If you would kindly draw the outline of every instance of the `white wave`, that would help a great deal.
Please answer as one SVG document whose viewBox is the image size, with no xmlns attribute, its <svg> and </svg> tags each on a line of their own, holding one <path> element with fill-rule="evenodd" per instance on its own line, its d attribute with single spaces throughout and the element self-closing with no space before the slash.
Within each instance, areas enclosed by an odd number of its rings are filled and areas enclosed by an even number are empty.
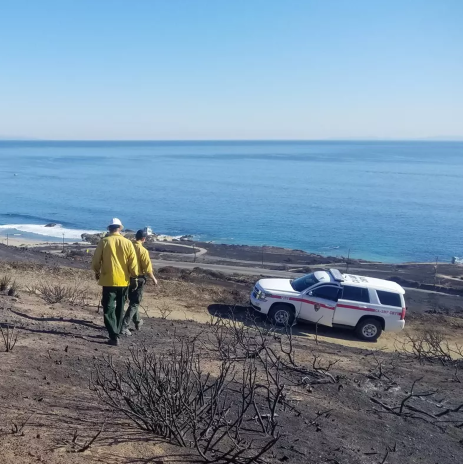
<svg viewBox="0 0 463 464">
<path fill-rule="evenodd" d="M 62 238 L 64 233 L 64 239 L 75 239 L 80 240 L 82 234 L 87 233 L 92 234 L 101 232 L 102 231 L 88 230 L 74 229 L 64 228 L 59 224 L 53 227 L 45 227 L 45 224 L 41 225 L 33 224 L 0 224 L 0 232 L 4 232 L 10 230 L 16 230 L 22 232 L 30 233 L 43 236 L 57 238 Z"/>
<path fill-rule="evenodd" d="M 167 241 L 178 240 L 186 235 L 191 235 L 192 238 L 189 240 L 196 241 L 194 240 L 199 241 L 197 236 L 189 234 L 175 235 L 162 234 L 158 234 L 156 238 L 158 241 L 162 241 L 167 240 Z"/>
<path fill-rule="evenodd" d="M 175 239 L 178 239 L 182 236 L 173 236 L 165 234 L 158 234 L 156 238 L 157 241 L 171 241 Z"/>
</svg>

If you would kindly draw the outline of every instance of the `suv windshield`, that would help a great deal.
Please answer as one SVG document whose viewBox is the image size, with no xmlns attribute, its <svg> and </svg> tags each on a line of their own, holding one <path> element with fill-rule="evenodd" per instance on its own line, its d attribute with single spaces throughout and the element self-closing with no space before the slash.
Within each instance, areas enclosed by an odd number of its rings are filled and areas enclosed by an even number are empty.
<svg viewBox="0 0 463 464">
<path fill-rule="evenodd" d="M 291 285 L 294 290 L 300 292 L 301 292 L 310 287 L 318 283 L 320 281 L 315 277 L 314 273 L 311 273 L 291 281 Z"/>
</svg>

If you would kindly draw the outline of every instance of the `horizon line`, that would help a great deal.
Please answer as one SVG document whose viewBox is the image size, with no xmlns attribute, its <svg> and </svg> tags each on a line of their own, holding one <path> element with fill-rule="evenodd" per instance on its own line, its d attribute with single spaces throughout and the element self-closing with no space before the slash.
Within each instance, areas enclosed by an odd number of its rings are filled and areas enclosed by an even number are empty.
<svg viewBox="0 0 463 464">
<path fill-rule="evenodd" d="M 89 139 L 55 139 L 19 137 L 0 137 L 0 142 L 80 142 L 84 143 L 93 142 L 119 142 L 123 143 L 140 142 L 184 142 L 188 143 L 195 142 L 263 142 L 351 142 L 412 142 L 416 141 L 425 142 L 463 142 L 463 136 L 430 136 L 432 137 L 412 138 L 382 138 L 370 137 L 348 138 L 315 138 L 307 139 L 303 138 L 259 139 L 227 139 L 223 138 L 215 139 L 185 139 L 181 138 L 177 139 Z"/>
</svg>

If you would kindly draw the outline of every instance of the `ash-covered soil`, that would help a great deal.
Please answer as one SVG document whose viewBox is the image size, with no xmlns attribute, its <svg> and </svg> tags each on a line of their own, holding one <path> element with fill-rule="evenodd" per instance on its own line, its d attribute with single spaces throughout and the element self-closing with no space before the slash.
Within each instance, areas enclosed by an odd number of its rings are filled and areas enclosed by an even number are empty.
<svg viewBox="0 0 463 464">
<path fill-rule="evenodd" d="M 3 330 L 15 328 L 17 343 L 11 352 L 6 353 L 0 336 L 0 454 L 2 463 L 135 463 L 192 462 L 199 459 L 192 448 L 181 448 L 136 428 L 133 423 L 101 402 L 91 387 L 96 364 L 109 355 L 118 369 L 123 369 L 131 347 L 145 348 L 151 352 L 170 354 L 173 340 L 196 340 L 204 368 L 217 375 L 218 354 L 205 348 L 211 344 L 211 321 L 230 320 L 230 308 L 234 308 L 234 317 L 240 327 L 266 327 L 266 322 L 250 319 L 243 304 L 252 283 L 250 278 L 235 276 L 224 280 L 221 275 L 208 275 L 200 270 L 188 273 L 175 270 L 162 270 L 158 289 L 148 285 L 142 313 L 145 323 L 141 331 L 123 339 L 119 347 L 107 347 L 101 311 L 98 312 L 99 290 L 90 271 L 69 266 L 68 260 L 53 256 L 47 262 L 20 260 L 15 256 L 14 262 L 0 261 L 0 279 L 6 275 L 17 282 L 18 296 L 0 295 L 0 320 Z M 284 343 L 273 337 L 269 345 L 285 362 L 280 383 L 284 385 L 284 398 L 277 406 L 276 429 L 280 437 L 274 447 L 262 457 L 264 463 L 400 463 L 453 464 L 461 462 L 463 454 L 463 406 L 463 367 L 457 360 L 413 355 L 405 333 L 382 338 L 375 344 L 360 342 L 348 331 L 324 329 L 317 333 L 312 325 L 298 324 L 291 334 L 291 348 L 286 334 L 280 334 Z M 425 334 L 437 334 L 454 349 L 463 340 L 461 320 L 446 314 L 412 311 L 406 332 L 416 341 Z M 83 298 L 55 303 L 46 302 L 39 291 L 43 283 L 71 287 Z M 82 448 L 102 429 L 101 435 L 86 449 Z M 254 428 L 256 419 L 251 413 L 246 419 Z"/>
</svg>

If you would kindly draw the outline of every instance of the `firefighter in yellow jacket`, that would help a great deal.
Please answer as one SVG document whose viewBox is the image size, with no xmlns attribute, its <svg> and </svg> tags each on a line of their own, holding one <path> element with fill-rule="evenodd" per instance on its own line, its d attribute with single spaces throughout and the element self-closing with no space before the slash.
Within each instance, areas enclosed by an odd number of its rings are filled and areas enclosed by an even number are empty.
<svg viewBox="0 0 463 464">
<path fill-rule="evenodd" d="M 139 330 L 143 322 L 139 315 L 139 306 L 143 297 L 143 290 L 148 278 L 150 278 L 154 285 L 157 285 L 157 281 L 153 273 L 153 269 L 148 250 L 143 245 L 146 240 L 147 234 L 144 230 L 138 230 L 136 234 L 136 240 L 134 244 L 135 251 L 137 258 L 139 275 L 138 275 L 135 284 L 132 279 L 128 294 L 129 300 L 129 306 L 124 318 L 121 334 L 131 336 L 131 332 L 129 328 L 130 323 L 133 321 L 136 330 Z"/>
<path fill-rule="evenodd" d="M 120 232 L 123 228 L 121 221 L 117 218 L 113 218 L 112 223 L 108 226 L 109 234 L 98 243 L 92 262 L 92 268 L 98 281 L 99 285 L 103 287 L 102 303 L 104 312 L 104 322 L 109 334 L 109 344 L 117 346 L 119 344 L 119 340 L 124 314 L 124 308 L 131 276 L 135 277 L 139 274 L 138 269 L 138 265 L 134 247 L 131 241 L 122 236 Z"/>
</svg>

